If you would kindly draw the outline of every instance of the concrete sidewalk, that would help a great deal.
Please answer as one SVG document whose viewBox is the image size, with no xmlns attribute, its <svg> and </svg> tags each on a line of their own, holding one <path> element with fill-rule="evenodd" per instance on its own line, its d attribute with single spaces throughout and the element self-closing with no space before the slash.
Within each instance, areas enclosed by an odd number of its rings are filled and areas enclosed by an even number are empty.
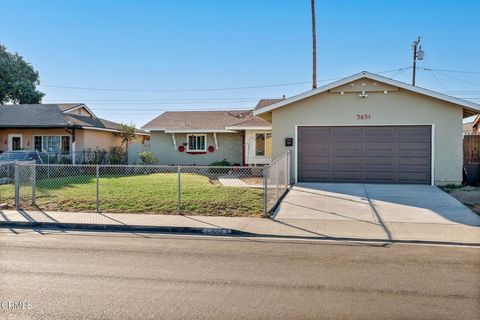
<svg viewBox="0 0 480 320">
<path fill-rule="evenodd" d="M 383 241 L 445 243 L 451 243 L 480 245 L 480 227 L 456 224 L 384 222 L 384 223 L 365 221 L 337 220 L 283 219 L 274 220 L 263 218 L 194 216 L 173 215 L 135 214 L 83 213 L 79 212 L 54 212 L 2 210 L 0 214 L 0 227 L 31 226 L 41 227 L 84 228 L 89 229 L 93 227 L 116 230 L 133 231 L 145 228 L 149 230 L 163 232 L 169 229 L 185 232 L 193 231 L 208 234 L 234 234 L 273 237 L 299 237 L 303 238 L 364 240 L 369 241 L 376 240 Z"/>
</svg>

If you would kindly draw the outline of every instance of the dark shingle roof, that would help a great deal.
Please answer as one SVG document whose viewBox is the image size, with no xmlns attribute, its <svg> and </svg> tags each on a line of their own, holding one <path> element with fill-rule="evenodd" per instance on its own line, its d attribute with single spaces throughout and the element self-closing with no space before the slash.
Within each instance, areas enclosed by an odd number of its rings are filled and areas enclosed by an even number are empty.
<svg viewBox="0 0 480 320">
<path fill-rule="evenodd" d="M 0 128 L 62 128 L 73 123 L 83 127 L 89 127 L 101 129 L 119 130 L 121 124 L 113 122 L 108 120 L 70 113 L 62 112 L 82 104 L 22 104 L 20 105 L 0 105 Z M 142 130 L 136 130 L 140 133 L 146 133 Z"/>
</svg>

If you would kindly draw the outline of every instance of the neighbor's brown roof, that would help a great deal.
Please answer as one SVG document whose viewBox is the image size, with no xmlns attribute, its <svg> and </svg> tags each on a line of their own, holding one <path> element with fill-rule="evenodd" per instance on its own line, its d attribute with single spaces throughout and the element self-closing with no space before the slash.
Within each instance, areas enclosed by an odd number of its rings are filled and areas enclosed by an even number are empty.
<svg viewBox="0 0 480 320">
<path fill-rule="evenodd" d="M 479 126 L 480 124 L 480 115 L 477 115 L 477 116 L 473 123 L 473 127 Z"/>
<path fill-rule="evenodd" d="M 256 106 L 255 109 L 257 109 L 265 107 L 274 103 L 276 103 L 285 99 L 280 99 L 276 98 L 274 99 L 263 99 L 259 100 L 259 101 Z"/>
<path fill-rule="evenodd" d="M 250 110 L 233 111 L 177 111 L 165 112 L 143 126 L 142 129 L 153 130 L 220 130 L 224 130 L 228 127 L 243 123 L 254 123 L 256 127 L 258 125 L 267 126 L 271 125 L 267 122 L 254 116 Z"/>
</svg>

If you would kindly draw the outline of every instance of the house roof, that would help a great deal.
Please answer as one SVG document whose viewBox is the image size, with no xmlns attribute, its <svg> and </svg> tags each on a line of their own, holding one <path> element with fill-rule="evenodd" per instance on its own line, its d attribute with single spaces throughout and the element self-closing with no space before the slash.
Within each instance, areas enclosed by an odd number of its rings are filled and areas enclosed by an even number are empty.
<svg viewBox="0 0 480 320">
<path fill-rule="evenodd" d="M 226 110 L 222 111 L 173 111 L 165 112 L 160 115 L 143 126 L 142 129 L 146 129 L 152 131 L 179 132 L 234 132 L 234 130 L 240 130 L 240 127 L 235 128 L 236 125 L 242 124 L 242 128 L 247 126 L 264 127 L 269 127 L 270 125 L 267 121 L 254 117 L 251 110 L 239 110 L 231 111 Z"/>
<path fill-rule="evenodd" d="M 88 116 L 70 113 L 69 111 L 77 107 L 84 106 L 83 104 L 22 104 L 18 105 L 0 105 L 0 128 L 62 128 L 73 125 L 77 125 L 85 129 L 91 129 L 111 131 L 119 131 L 121 124 L 97 117 L 85 106 L 85 107 L 93 116 Z M 138 134 L 148 134 L 147 132 L 137 129 Z"/>
<path fill-rule="evenodd" d="M 367 78 L 390 85 L 427 96 L 452 103 L 464 108 L 464 118 L 479 113 L 480 113 L 480 105 L 476 103 L 440 93 L 416 86 L 413 86 L 406 83 L 385 77 L 365 71 L 353 75 L 320 87 L 272 104 L 264 106 L 254 110 L 254 115 L 257 116 L 300 100 L 328 91 L 335 88 L 363 78 Z"/>
<path fill-rule="evenodd" d="M 480 125 L 480 115 L 477 115 L 477 116 L 473 122 L 473 125 L 471 126 L 476 127 Z"/>
<path fill-rule="evenodd" d="M 260 99 L 255 108 L 255 110 L 258 109 L 265 107 L 274 103 L 280 102 L 281 101 L 285 99 L 272 98 L 274 99 Z"/>
</svg>

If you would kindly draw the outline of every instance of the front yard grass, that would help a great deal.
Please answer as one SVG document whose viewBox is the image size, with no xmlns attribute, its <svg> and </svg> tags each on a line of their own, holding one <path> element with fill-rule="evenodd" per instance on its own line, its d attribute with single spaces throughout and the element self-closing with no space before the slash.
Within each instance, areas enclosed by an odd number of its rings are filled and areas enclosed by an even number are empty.
<svg viewBox="0 0 480 320">
<path fill-rule="evenodd" d="M 177 197 L 178 191 L 177 182 L 178 176 L 174 173 L 158 173 L 156 174 L 125 176 L 104 176 L 99 179 L 100 210 L 104 212 L 123 213 L 141 213 L 176 214 L 178 201 Z M 181 174 L 181 213 L 192 215 L 225 216 L 261 216 L 263 211 L 263 190 L 225 187 L 211 183 L 208 177 L 196 174 Z M 36 203 L 39 209 L 47 211 L 96 211 L 96 181 L 94 176 L 79 175 L 67 177 L 37 180 Z M 0 185 L 0 202 L 7 200 L 7 207 L 13 207 L 13 186 Z M 28 199 L 31 189 L 23 186 L 20 193 Z M 34 208 L 26 206 L 29 210 Z"/>
</svg>

